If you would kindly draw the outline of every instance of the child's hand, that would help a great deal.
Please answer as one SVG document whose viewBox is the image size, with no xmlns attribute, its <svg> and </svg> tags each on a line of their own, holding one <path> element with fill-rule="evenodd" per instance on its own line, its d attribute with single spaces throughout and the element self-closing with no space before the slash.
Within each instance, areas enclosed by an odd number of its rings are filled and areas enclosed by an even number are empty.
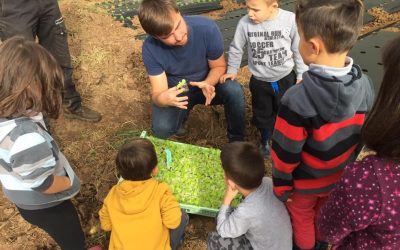
<svg viewBox="0 0 400 250">
<path fill-rule="evenodd" d="M 225 191 L 225 195 L 223 203 L 225 205 L 230 206 L 230 205 L 232 201 L 238 193 L 238 190 L 236 189 L 231 188 L 230 184 L 229 186 L 228 184 Z"/>
<path fill-rule="evenodd" d="M 296 84 L 300 83 L 301 81 L 302 83 L 302 79 L 297 79 Z"/>
<path fill-rule="evenodd" d="M 222 84 L 223 82 L 224 84 L 227 79 L 235 80 L 233 79 L 235 79 L 237 74 L 233 73 L 229 73 L 225 74 L 220 77 L 220 81 L 218 81 Z"/>
</svg>

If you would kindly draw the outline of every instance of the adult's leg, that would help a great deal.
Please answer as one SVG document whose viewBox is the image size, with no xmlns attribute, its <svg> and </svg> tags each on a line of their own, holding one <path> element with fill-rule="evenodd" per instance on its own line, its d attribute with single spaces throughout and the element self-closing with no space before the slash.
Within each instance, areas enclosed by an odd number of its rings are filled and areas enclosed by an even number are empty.
<svg viewBox="0 0 400 250">
<path fill-rule="evenodd" d="M 57 0 L 39 0 L 40 4 L 43 10 L 40 17 L 39 24 L 39 28 L 37 34 L 39 39 L 39 43 L 51 53 L 56 59 L 64 71 L 64 87 L 63 91 L 64 97 L 64 106 L 71 110 L 77 110 L 81 105 L 81 98 L 79 93 L 76 89 L 72 79 L 72 68 L 67 38 L 67 32 L 63 18 L 61 14 Z"/>
<path fill-rule="evenodd" d="M 238 141 L 243 141 L 245 133 L 245 100 L 243 90 L 241 86 L 237 81 L 227 80 L 225 83 L 216 85 L 216 95 L 212 101 L 210 105 L 224 105 L 225 115 L 227 123 L 227 133 L 229 142 Z"/>
<path fill-rule="evenodd" d="M 164 139 L 176 134 L 183 122 L 186 118 L 188 114 L 189 110 L 186 110 L 175 107 L 160 107 L 154 104 L 152 106 L 152 131 L 154 135 L 160 138 Z"/>
<path fill-rule="evenodd" d="M 299 249 L 313 249 L 316 242 L 315 229 L 315 207 L 318 201 L 318 195 L 303 195 L 295 192 L 291 197 L 292 201 L 286 202 L 286 206 L 289 212 L 291 218 L 293 231 L 294 241 Z"/>
<path fill-rule="evenodd" d="M 184 239 L 185 230 L 189 222 L 189 217 L 186 212 L 182 210 L 182 216 L 180 225 L 175 229 L 170 230 L 170 243 L 172 250 L 177 250 L 182 243 Z"/>
<path fill-rule="evenodd" d="M 253 249 L 248 239 L 243 235 L 239 237 L 235 238 L 225 238 L 221 237 L 216 231 L 209 233 L 207 239 L 207 249 L 210 250 L 232 249 L 239 250 L 251 250 Z"/>
<path fill-rule="evenodd" d="M 72 79 L 72 68 L 67 36 L 67 32 L 64 21 L 59 8 L 57 0 L 39 0 L 42 10 L 39 21 L 39 27 L 37 33 L 39 39 L 39 43 L 49 51 L 56 58 L 64 72 L 64 76 L 63 103 L 65 108 L 64 116 L 68 118 L 77 119 L 92 122 L 97 122 L 101 119 L 101 115 L 97 112 L 81 104 L 81 98 L 79 92 L 76 90 L 75 85 Z"/>
<path fill-rule="evenodd" d="M 56 206 L 38 210 L 27 210 L 19 208 L 18 209 L 23 218 L 30 223 L 37 226 L 45 231 L 55 240 L 62 250 L 82 250 L 85 246 L 85 237 L 81 227 L 76 209 L 70 200 L 68 200 Z"/>
</svg>

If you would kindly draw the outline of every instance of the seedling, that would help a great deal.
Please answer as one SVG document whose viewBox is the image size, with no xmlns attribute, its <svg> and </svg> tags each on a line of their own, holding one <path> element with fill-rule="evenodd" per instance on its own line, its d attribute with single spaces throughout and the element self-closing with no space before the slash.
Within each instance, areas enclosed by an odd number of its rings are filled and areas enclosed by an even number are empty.
<svg viewBox="0 0 400 250">
<path fill-rule="evenodd" d="M 185 91 L 183 92 L 189 91 L 189 88 L 187 83 L 185 79 L 181 79 L 183 80 L 180 80 L 178 84 L 176 85 L 177 89 L 179 89 L 183 88 Z"/>
</svg>

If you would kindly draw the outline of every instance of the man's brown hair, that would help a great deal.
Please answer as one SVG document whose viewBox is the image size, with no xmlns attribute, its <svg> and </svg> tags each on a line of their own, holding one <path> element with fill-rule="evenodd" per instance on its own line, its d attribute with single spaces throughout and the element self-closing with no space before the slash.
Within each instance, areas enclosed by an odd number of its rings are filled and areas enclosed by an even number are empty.
<svg viewBox="0 0 400 250">
<path fill-rule="evenodd" d="M 384 75 L 378 95 L 374 105 L 362 129 L 362 138 L 367 147 L 377 152 L 378 156 L 382 157 L 400 159 L 400 45 L 400 35 L 385 47 L 383 54 Z"/>
<path fill-rule="evenodd" d="M 263 157 L 259 149 L 253 144 L 246 142 L 234 142 L 225 145 L 222 149 L 220 157 L 224 171 L 226 176 L 234 182 L 241 187 L 245 189 L 253 189 L 258 187 L 261 185 L 265 170 Z"/>
<path fill-rule="evenodd" d="M 328 53 L 341 53 L 350 50 L 357 40 L 363 21 L 363 4 L 361 0 L 299 0 L 296 11 L 296 21 L 306 40 L 308 40 L 314 37 L 320 37 L 324 43 Z"/>
<path fill-rule="evenodd" d="M 175 0 L 143 0 L 139 7 L 138 14 L 139 20 L 144 31 L 148 34 L 152 36 L 165 36 L 171 33 L 174 27 L 174 23 L 171 17 L 171 13 L 175 12 L 179 12 L 178 8 L 176 4 Z"/>
<path fill-rule="evenodd" d="M 0 44 L 0 117 L 7 118 L 14 118 L 22 116 L 32 116 L 41 112 L 50 117 L 56 118 L 58 116 L 62 101 L 63 73 L 59 65 L 53 56 L 37 43 L 25 39 L 21 37 L 13 37 Z"/>
<path fill-rule="evenodd" d="M 119 175 L 126 180 L 136 181 L 145 180 L 151 178 L 151 174 L 153 170 L 157 165 L 157 158 L 155 149 L 153 144 L 147 139 L 141 138 L 136 138 L 138 139 L 133 139 L 125 143 L 120 149 L 118 153 L 116 158 L 116 162 L 117 170 Z"/>
</svg>

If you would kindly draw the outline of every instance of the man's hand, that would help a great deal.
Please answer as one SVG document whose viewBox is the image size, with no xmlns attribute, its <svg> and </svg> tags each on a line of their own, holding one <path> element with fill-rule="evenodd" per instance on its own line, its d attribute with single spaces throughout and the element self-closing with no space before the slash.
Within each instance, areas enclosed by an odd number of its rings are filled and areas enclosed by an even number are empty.
<svg viewBox="0 0 400 250">
<path fill-rule="evenodd" d="M 206 100 L 205 104 L 206 106 L 210 104 L 212 100 L 215 96 L 216 95 L 215 91 L 215 87 L 211 85 L 204 81 L 200 82 L 191 82 L 189 83 L 193 86 L 199 87 L 202 91 L 203 95 L 205 96 Z"/>
<path fill-rule="evenodd" d="M 219 81 L 221 84 L 226 83 L 224 82 L 228 79 L 235 80 L 235 79 L 237 75 L 238 74 L 232 73 L 227 73 L 221 76 Z"/>
<path fill-rule="evenodd" d="M 223 204 L 229 206 L 230 206 L 230 205 L 232 201 L 238 193 L 238 190 L 237 189 L 233 189 L 229 186 L 231 185 L 226 185 L 226 187 L 224 199 Z"/>
<path fill-rule="evenodd" d="M 177 89 L 177 87 L 172 87 L 162 93 L 162 94 L 167 106 L 174 106 L 183 109 L 187 109 L 188 101 L 188 96 L 177 96 L 180 94 L 184 92 L 185 92 L 185 88 Z"/>
</svg>

